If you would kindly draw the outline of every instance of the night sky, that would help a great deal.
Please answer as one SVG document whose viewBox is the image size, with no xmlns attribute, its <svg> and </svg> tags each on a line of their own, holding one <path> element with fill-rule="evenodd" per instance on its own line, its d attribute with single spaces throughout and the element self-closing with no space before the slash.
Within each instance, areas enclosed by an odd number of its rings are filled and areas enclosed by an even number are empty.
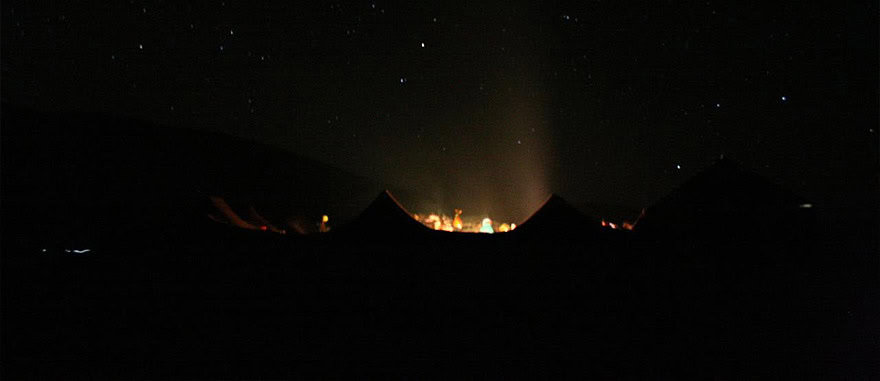
<svg viewBox="0 0 880 381">
<path fill-rule="evenodd" d="M 863 199 L 876 189 L 878 86 L 877 2 L 871 1 L 813 3 L 800 1 L 744 2 L 652 2 L 585 1 L 524 4 L 516 2 L 444 2 L 425 6 L 410 2 L 363 1 L 331 3 L 283 1 L 272 2 L 230 1 L 120 1 L 100 2 L 4 1 L 2 5 L 2 101 L 48 111 L 91 111 L 135 117 L 164 125 L 222 132 L 275 145 L 379 181 L 413 190 L 419 199 L 410 209 L 457 207 L 510 220 L 523 220 L 552 191 L 575 203 L 619 204 L 636 209 L 650 204 L 723 154 L 819 203 Z"/>
</svg>

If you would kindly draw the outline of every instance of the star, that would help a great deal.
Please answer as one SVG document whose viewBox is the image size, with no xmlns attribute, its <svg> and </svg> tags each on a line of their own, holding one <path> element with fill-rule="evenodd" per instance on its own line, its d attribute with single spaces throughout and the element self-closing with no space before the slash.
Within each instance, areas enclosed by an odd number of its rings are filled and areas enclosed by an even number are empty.
<svg viewBox="0 0 880 381">
<path fill-rule="evenodd" d="M 142 50 L 143 50 L 144 46 L 143 48 L 143 44 L 139 44 L 139 49 Z"/>
<path fill-rule="evenodd" d="M 675 168 L 680 170 L 681 168 L 682 167 L 678 164 L 676 164 Z"/>
<path fill-rule="evenodd" d="M 781 101 L 785 102 L 786 100 L 787 102 L 787 98 L 786 96 L 782 96 L 780 97 Z"/>
<path fill-rule="evenodd" d="M 420 45 L 421 48 L 425 48 L 426 46 L 424 42 L 421 42 Z"/>
<path fill-rule="evenodd" d="M 404 77 L 401 77 L 399 80 L 400 84 L 405 84 L 407 81 L 408 80 Z"/>
</svg>

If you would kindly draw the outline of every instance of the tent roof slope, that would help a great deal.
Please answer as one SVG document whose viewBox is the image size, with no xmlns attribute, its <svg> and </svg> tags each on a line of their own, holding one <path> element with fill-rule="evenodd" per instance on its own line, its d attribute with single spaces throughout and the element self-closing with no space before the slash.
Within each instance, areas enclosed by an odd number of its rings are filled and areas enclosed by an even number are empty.
<svg viewBox="0 0 880 381">
<path fill-rule="evenodd" d="M 752 171 L 745 169 L 738 163 L 730 159 L 721 159 L 685 182 L 679 187 L 647 209 L 636 225 L 635 230 L 656 229 L 666 224 L 666 229 L 676 226 L 681 228 L 696 227 L 705 228 L 717 224 L 745 224 L 756 221 L 770 219 L 778 221 L 780 217 L 797 212 L 805 205 L 809 205 L 808 201 Z"/>
<path fill-rule="evenodd" d="M 571 234 L 582 234 L 586 231 L 593 232 L 597 232 L 601 230 L 600 224 L 598 220 L 584 214 L 572 206 L 560 196 L 552 194 L 537 211 L 520 225 L 514 232 L 519 235 L 548 235 Z"/>
<path fill-rule="evenodd" d="M 394 197 L 388 190 L 383 190 L 356 219 L 338 229 L 338 233 L 348 235 L 360 235 L 377 237 L 388 236 L 397 236 L 413 234 L 423 234 L 430 233 L 429 229 L 414 219 L 411 215 Z"/>
</svg>

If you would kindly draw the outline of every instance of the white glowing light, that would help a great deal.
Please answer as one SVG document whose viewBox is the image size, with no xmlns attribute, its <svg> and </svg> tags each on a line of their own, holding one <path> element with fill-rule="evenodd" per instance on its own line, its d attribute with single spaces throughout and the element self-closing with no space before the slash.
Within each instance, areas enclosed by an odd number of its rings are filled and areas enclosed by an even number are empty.
<svg viewBox="0 0 880 381">
<path fill-rule="evenodd" d="M 800 208 L 809 209 L 807 208 L 811 208 L 814 206 L 810 203 L 805 203 L 799 205 Z"/>
<path fill-rule="evenodd" d="M 482 219 L 482 223 L 479 231 L 482 233 L 487 233 L 491 234 L 494 233 L 494 229 L 492 227 L 492 223 L 491 219 L 487 218 Z"/>
<path fill-rule="evenodd" d="M 422 42 L 421 44 L 420 42 L 420 47 L 422 48 L 426 48 L 424 47 L 426 46 L 424 42 Z"/>
</svg>

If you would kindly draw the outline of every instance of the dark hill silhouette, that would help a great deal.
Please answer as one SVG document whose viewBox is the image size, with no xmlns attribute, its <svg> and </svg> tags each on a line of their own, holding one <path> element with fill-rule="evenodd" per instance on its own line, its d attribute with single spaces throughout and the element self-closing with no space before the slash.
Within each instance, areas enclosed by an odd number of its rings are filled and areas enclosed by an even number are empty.
<svg viewBox="0 0 880 381">
<path fill-rule="evenodd" d="M 120 236 L 143 237 L 149 242 L 164 230 L 193 232 L 213 209 L 208 196 L 221 196 L 243 214 L 251 206 L 275 226 L 285 226 L 289 218 L 318 221 L 322 214 L 330 214 L 337 222 L 353 218 L 380 186 L 364 178 L 281 149 L 225 135 L 155 125 L 140 121 L 99 114 L 77 113 L 45 113 L 3 105 L 2 116 L 3 218 L 5 227 L 16 229 L 32 240 L 52 240 L 78 245 L 97 245 L 100 237 Z"/>
<path fill-rule="evenodd" d="M 642 234 L 665 235 L 672 237 L 702 237 L 706 239 L 767 239 L 805 231 L 815 222 L 815 210 L 813 204 L 778 185 L 744 168 L 733 160 L 724 157 L 684 183 L 677 189 L 648 208 L 638 221 L 634 230 Z"/>
</svg>

